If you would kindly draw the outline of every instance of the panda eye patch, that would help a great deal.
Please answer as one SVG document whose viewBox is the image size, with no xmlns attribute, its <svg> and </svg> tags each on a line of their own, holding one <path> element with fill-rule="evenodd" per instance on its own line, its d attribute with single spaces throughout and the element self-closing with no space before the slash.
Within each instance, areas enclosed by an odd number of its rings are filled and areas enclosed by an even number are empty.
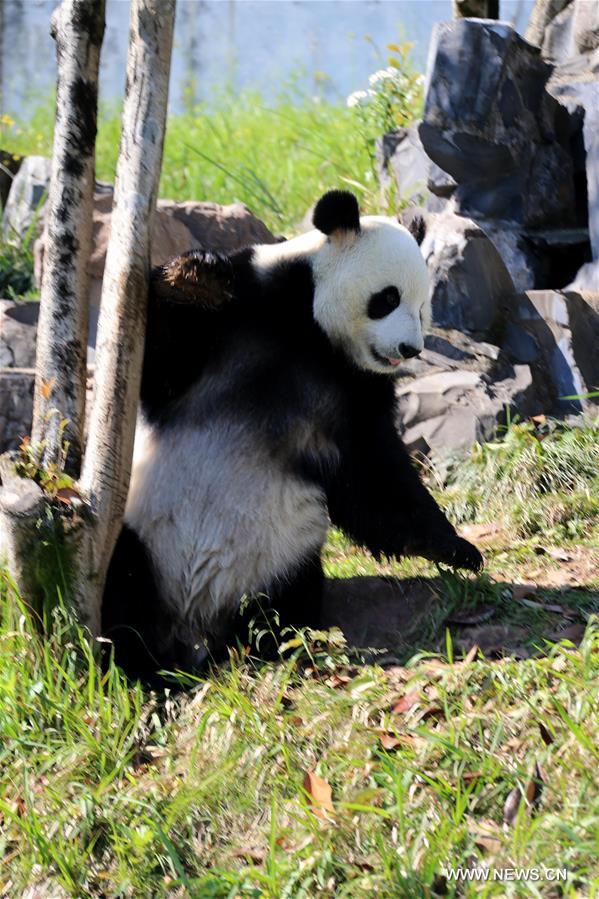
<svg viewBox="0 0 599 899">
<path fill-rule="evenodd" d="M 399 306 L 401 299 L 398 289 L 392 285 L 372 295 L 369 300 L 367 313 L 369 318 L 374 319 L 380 319 L 386 316 Z"/>
</svg>

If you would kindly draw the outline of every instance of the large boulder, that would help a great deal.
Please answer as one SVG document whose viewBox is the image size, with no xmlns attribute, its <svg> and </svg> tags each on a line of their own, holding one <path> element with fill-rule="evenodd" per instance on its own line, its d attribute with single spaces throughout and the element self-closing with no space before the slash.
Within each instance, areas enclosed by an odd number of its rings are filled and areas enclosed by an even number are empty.
<svg viewBox="0 0 599 899">
<path fill-rule="evenodd" d="M 437 25 L 433 33 L 429 55 L 428 87 L 420 136 L 428 156 L 458 182 L 455 191 L 456 211 L 476 219 L 501 219 L 531 227 L 574 223 L 576 217 L 570 140 L 574 129 L 580 126 L 579 118 L 571 116 L 545 89 L 552 69 L 541 57 L 539 50 L 526 42 L 505 22 L 463 19 Z"/>
<path fill-rule="evenodd" d="M 487 332 L 497 323 L 507 300 L 514 293 L 514 285 L 507 268 L 493 243 L 481 228 L 470 219 L 457 215 L 449 208 L 442 212 L 423 214 L 425 225 L 425 235 L 421 245 L 421 250 L 429 268 L 433 319 L 435 324 L 442 327 L 477 332 Z"/>
<path fill-rule="evenodd" d="M 12 182 L 2 217 L 2 237 L 5 241 L 18 244 L 29 234 L 32 239 L 42 230 L 44 208 L 51 177 L 51 160 L 40 156 L 29 156 L 22 160 L 20 167 Z"/>
<path fill-rule="evenodd" d="M 529 364 L 544 412 L 560 415 L 598 406 L 599 398 L 585 395 L 593 392 L 599 384 L 599 297 L 571 292 L 541 290 L 527 292 L 514 297 L 510 319 L 505 330 L 503 350 L 512 362 Z"/>
<path fill-rule="evenodd" d="M 433 457 L 438 461 L 446 460 L 470 448 L 474 442 L 484 442 L 494 436 L 498 425 L 505 422 L 507 410 L 527 415 L 541 411 L 535 396 L 530 368 L 526 365 L 514 365 L 511 376 L 496 380 L 476 371 L 457 368 L 421 376 L 397 387 L 398 407 L 398 424 L 404 443 L 410 451 Z"/>
</svg>

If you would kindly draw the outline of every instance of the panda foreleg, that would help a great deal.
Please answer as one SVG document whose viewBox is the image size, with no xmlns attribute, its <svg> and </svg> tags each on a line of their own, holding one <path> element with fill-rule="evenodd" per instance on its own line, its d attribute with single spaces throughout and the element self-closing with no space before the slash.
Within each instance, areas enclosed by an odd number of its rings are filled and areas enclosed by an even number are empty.
<svg viewBox="0 0 599 899">
<path fill-rule="evenodd" d="M 331 520 L 359 544 L 364 546 L 377 556 L 419 555 L 432 561 L 477 571 L 483 566 L 482 556 L 475 547 L 459 536 L 423 483 L 395 429 L 392 417 L 378 417 L 369 427 L 354 431 L 343 447 L 339 469 L 327 485 L 327 498 Z"/>
</svg>

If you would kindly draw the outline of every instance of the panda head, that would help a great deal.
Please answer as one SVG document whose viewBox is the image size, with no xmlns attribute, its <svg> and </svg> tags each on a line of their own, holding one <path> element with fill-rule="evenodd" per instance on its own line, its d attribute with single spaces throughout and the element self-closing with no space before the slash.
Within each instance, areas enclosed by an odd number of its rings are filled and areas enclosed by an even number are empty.
<svg viewBox="0 0 599 899">
<path fill-rule="evenodd" d="M 327 239 L 321 241 L 311 260 L 315 284 L 314 317 L 332 342 L 341 346 L 349 357 L 361 368 L 378 373 L 394 374 L 402 361 L 418 354 L 423 348 L 423 331 L 430 322 L 430 304 L 427 268 L 416 241 L 409 231 L 393 219 L 379 216 L 360 216 L 357 200 L 350 192 L 330 191 L 319 200 L 313 213 L 313 224 Z"/>
</svg>

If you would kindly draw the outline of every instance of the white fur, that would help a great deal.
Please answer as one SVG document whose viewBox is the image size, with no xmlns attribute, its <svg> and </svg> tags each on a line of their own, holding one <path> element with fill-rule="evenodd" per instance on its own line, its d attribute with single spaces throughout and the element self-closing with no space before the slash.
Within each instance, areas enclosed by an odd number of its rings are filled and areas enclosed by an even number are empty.
<svg viewBox="0 0 599 899">
<path fill-rule="evenodd" d="M 224 420 L 159 433 L 139 422 L 136 434 L 134 465 L 125 518 L 150 550 L 163 594 L 173 611 L 178 634 L 188 645 L 191 637 L 199 641 L 203 633 L 218 630 L 218 622 L 237 609 L 244 594 L 262 590 L 285 578 L 305 556 L 321 548 L 328 524 L 323 492 L 282 470 L 263 445 L 258 434 L 249 432 L 243 420 Z"/>
<path fill-rule="evenodd" d="M 255 266 L 267 278 L 269 270 L 284 259 L 305 258 L 311 262 L 315 281 L 314 316 L 331 340 L 342 345 L 357 364 L 366 369 L 389 374 L 395 369 L 392 363 L 386 364 L 373 355 L 372 348 L 381 356 L 394 359 L 401 358 L 400 344 L 406 343 L 421 351 L 423 347 L 423 330 L 430 322 L 430 306 L 428 276 L 426 264 L 412 235 L 394 219 L 375 216 L 361 217 L 361 232 L 341 232 L 327 238 L 318 231 L 312 231 L 284 243 L 257 247 L 254 256 Z M 391 285 L 398 287 L 401 298 L 400 306 L 383 319 L 370 320 L 366 314 L 370 296 Z"/>
</svg>

